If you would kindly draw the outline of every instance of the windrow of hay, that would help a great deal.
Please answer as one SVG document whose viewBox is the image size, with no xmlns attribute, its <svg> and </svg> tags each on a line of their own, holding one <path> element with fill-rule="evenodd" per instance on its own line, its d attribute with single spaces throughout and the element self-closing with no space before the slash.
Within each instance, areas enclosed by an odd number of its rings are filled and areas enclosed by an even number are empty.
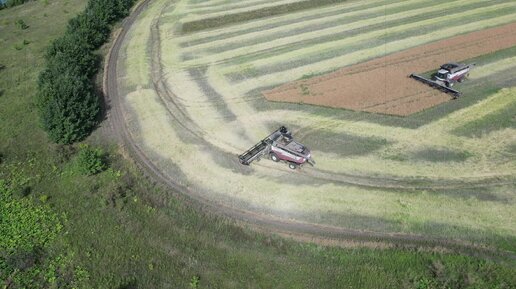
<svg viewBox="0 0 516 289">
<path fill-rule="evenodd" d="M 269 65 L 281 65 L 282 62 L 287 61 L 305 63 L 297 67 L 276 73 L 272 73 L 243 81 L 237 84 L 251 88 L 250 90 L 267 85 L 273 85 L 299 79 L 308 74 L 318 74 L 330 71 L 377 57 L 382 56 L 398 51 L 454 36 L 465 33 L 489 28 L 513 22 L 516 16 L 516 13 L 509 15 L 471 23 L 457 27 L 456 26 L 435 31 L 422 35 L 415 36 L 387 43 L 378 47 L 367 48 L 339 56 L 326 60 L 315 62 L 309 62 L 310 57 L 322 52 L 324 50 L 318 50 L 313 46 L 309 48 L 268 58 L 253 60 L 247 62 L 257 69 Z M 317 45 L 320 49 L 329 48 L 336 49 L 350 44 L 349 41 L 354 41 L 354 39 L 344 39 L 326 44 Z M 239 66 L 229 66 L 221 69 L 222 73 L 226 74 L 239 71 Z M 368 35 L 372 38 L 382 36 L 380 32 L 374 32 L 374 35 Z M 361 39 L 364 36 L 356 36 Z M 390 33 L 390 30 L 383 33 Z M 516 4 L 512 4 L 515 8 Z"/>
<path fill-rule="evenodd" d="M 272 49 L 297 42 L 304 41 L 328 35 L 333 35 L 339 32 L 350 31 L 383 21 L 385 22 L 397 19 L 408 18 L 415 15 L 423 15 L 431 12 L 448 9 L 456 5 L 455 1 L 453 6 L 449 3 L 432 7 L 410 11 L 406 11 L 387 16 L 378 14 L 374 17 L 349 24 L 339 25 L 320 31 L 310 31 L 298 34 L 264 43 L 253 45 L 209 55 L 184 62 L 186 66 L 218 62 L 225 60 Z M 418 27 L 423 27 L 442 23 L 455 18 L 462 18 L 467 19 L 472 15 L 480 13 L 486 13 L 490 11 L 508 8 L 512 7 L 516 7 L 516 3 L 504 3 L 502 4 L 489 6 L 457 13 L 448 13 L 444 16 L 421 21 L 417 21 L 402 25 L 371 31 L 354 36 L 309 46 L 272 57 L 269 60 L 275 62 L 280 57 L 282 60 L 289 59 L 292 55 L 293 59 L 320 52 L 345 46 L 395 33 L 402 32 Z M 460 4 L 466 4 L 473 1 L 465 1 Z"/>
<path fill-rule="evenodd" d="M 203 49 L 212 49 L 232 43 L 238 43 L 270 35 L 274 43 L 279 39 L 272 37 L 279 33 L 290 33 L 289 37 L 298 37 L 298 41 L 308 39 L 315 33 L 319 36 L 328 35 L 326 31 L 330 31 L 332 33 L 348 31 L 391 19 L 395 19 L 398 17 L 406 17 L 431 12 L 426 8 L 410 10 L 404 10 L 399 13 L 393 14 L 397 16 L 381 14 L 387 9 L 402 8 L 407 7 L 407 3 L 402 2 L 386 5 L 373 7 L 366 9 L 347 11 L 345 10 L 341 13 L 333 15 L 323 15 L 319 18 L 307 20 L 303 21 L 303 17 L 313 14 L 299 15 L 295 22 L 274 27 L 265 31 L 259 31 L 245 32 L 211 41 L 206 43 L 185 48 L 181 51 L 188 52 L 197 51 Z M 351 22 L 347 22 L 343 25 L 337 25 L 340 21 L 361 15 L 361 20 Z M 474 1 L 462 1 L 454 2 L 455 6 L 463 3 L 467 3 L 480 2 L 480 0 Z M 323 24 L 332 24 L 329 28 L 323 29 L 316 29 Z M 446 8 L 441 5 L 436 5 L 431 8 L 438 10 Z M 295 30 L 305 30 L 308 32 L 302 33 L 296 33 Z M 334 12 L 333 9 L 327 12 Z M 410 2 L 411 6 L 414 3 Z M 422 2 L 424 0 L 417 0 Z"/>
<path fill-rule="evenodd" d="M 276 58 L 256 55 L 256 59 L 243 59 L 244 48 L 237 48 L 241 55 L 225 55 L 231 59 L 231 66 L 206 60 L 216 56 L 213 50 L 237 39 L 241 35 L 248 40 L 302 28 L 305 21 L 314 24 L 329 23 L 323 19 L 310 18 L 339 9 L 356 16 L 378 13 L 374 18 L 379 21 L 382 8 L 412 5 L 421 7 L 385 15 L 389 19 L 394 19 L 445 8 L 452 4 L 441 2 L 430 5 L 425 1 L 352 1 L 337 5 L 254 21 L 184 36 L 180 36 L 180 26 L 189 10 L 195 7 L 229 9 L 245 3 L 234 1 L 215 1 L 193 5 L 185 0 L 172 3 L 164 0 L 150 3 L 148 13 L 142 15 L 125 43 L 126 57 L 118 61 L 125 74 L 119 76 L 118 85 L 127 93 L 124 97 L 126 122 L 133 141 L 149 160 L 167 176 L 187 188 L 188 192 L 230 209 L 248 210 L 257 215 L 265 214 L 283 218 L 370 231 L 415 233 L 441 237 L 484 241 L 498 234 L 516 238 L 516 228 L 513 216 L 516 204 L 511 181 L 516 174 L 516 163 L 501 152 L 514 141 L 515 130 L 510 128 L 473 138 L 453 134 L 450 130 L 493 113 L 513 102 L 513 90 L 502 91 L 475 105 L 463 108 L 423 126 L 403 127 L 372 119 L 370 115 L 296 105 L 269 103 L 263 100 L 254 89 L 294 80 L 305 74 L 320 72 L 376 57 L 458 34 L 514 22 L 513 1 L 497 1 L 486 14 L 491 18 L 478 21 L 474 19 L 463 20 L 470 23 L 461 27 L 448 27 L 386 44 L 381 47 L 367 47 L 323 62 L 310 60 L 318 50 L 310 46 L 301 54 L 293 53 Z M 292 172 L 285 164 L 263 160 L 246 167 L 239 164 L 237 156 L 282 123 L 294 129 L 294 136 L 311 147 L 317 165 Z M 252 76 L 252 70 L 289 62 L 299 62 L 301 66 L 263 76 Z M 449 155 L 461 155 L 462 159 L 438 161 L 418 156 L 428 151 L 443 152 Z M 247 68 L 248 75 L 236 82 L 226 74 Z M 472 8 L 453 15 L 467 18 L 482 13 Z M 359 153 L 348 153 L 354 147 L 367 147 L 371 141 L 379 144 Z M 505 183 L 492 187 L 476 187 L 480 181 Z M 359 19 L 353 28 L 373 24 L 372 19 Z M 282 45 L 291 45 L 294 34 L 277 40 L 285 41 Z M 299 37 L 315 37 L 314 33 L 298 30 Z M 267 48 L 261 44 L 253 44 L 248 51 Z M 414 186 L 437 186 L 446 188 L 413 189 Z M 502 60 L 497 67 L 509 67 L 510 60 Z M 248 1 L 249 5 L 269 4 L 264 1 Z M 199 67 L 189 59 L 204 59 Z M 490 15 L 500 10 L 506 10 L 498 18 Z M 261 33 L 254 30 L 268 25 L 272 26 Z M 404 34 L 404 29 L 394 27 L 392 31 Z M 329 49 L 338 49 L 328 43 L 320 43 Z M 337 25 L 324 33 L 346 27 Z M 381 35 L 372 33 L 365 41 Z M 346 39 L 341 39 L 340 45 L 347 46 Z M 189 46 L 189 41 L 203 43 Z"/>
</svg>

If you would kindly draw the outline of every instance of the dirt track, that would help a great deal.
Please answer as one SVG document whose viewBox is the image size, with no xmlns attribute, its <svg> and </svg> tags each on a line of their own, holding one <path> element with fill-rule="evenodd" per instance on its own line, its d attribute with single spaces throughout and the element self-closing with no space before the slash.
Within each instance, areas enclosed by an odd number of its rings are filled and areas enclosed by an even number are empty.
<svg viewBox="0 0 516 289">
<path fill-rule="evenodd" d="M 154 179 L 175 191 L 192 199 L 202 208 L 218 214 L 227 216 L 238 221 L 243 221 L 263 230 L 290 236 L 300 240 L 308 240 L 312 242 L 328 243 L 328 240 L 335 240 L 332 244 L 343 246 L 350 242 L 355 244 L 355 241 L 380 244 L 389 243 L 395 246 L 410 247 L 416 246 L 439 250 L 443 247 L 471 255 L 493 256 L 506 255 L 493 249 L 460 241 L 441 239 L 430 239 L 425 236 L 406 234 L 389 234 L 365 231 L 350 230 L 345 228 L 322 225 L 283 219 L 269 215 L 265 215 L 254 212 L 239 209 L 221 204 L 216 204 L 202 195 L 191 192 L 169 176 L 164 174 L 150 161 L 141 148 L 133 141 L 124 121 L 124 112 L 121 105 L 121 99 L 118 93 L 117 78 L 117 63 L 121 46 L 127 32 L 138 16 L 147 6 L 151 0 L 144 0 L 124 22 L 121 30 L 112 47 L 108 60 L 104 84 L 104 90 L 106 94 L 106 100 L 111 108 L 108 115 L 108 121 L 104 124 L 111 127 L 113 135 L 117 136 L 129 153 L 146 173 Z M 158 93 L 169 93 L 163 85 L 161 75 L 153 75 L 154 86 Z M 153 61 L 153 65 L 159 65 L 159 62 Z"/>
<path fill-rule="evenodd" d="M 269 100 L 276 101 L 311 104 L 370 112 L 406 116 L 450 100 L 449 96 L 407 77 L 412 73 L 420 73 L 438 68 L 441 64 L 452 61 L 460 61 L 511 47 L 516 45 L 516 22 L 503 26 L 465 34 L 425 45 L 341 69 L 335 72 L 318 77 L 286 84 L 277 88 L 262 93 Z"/>
</svg>

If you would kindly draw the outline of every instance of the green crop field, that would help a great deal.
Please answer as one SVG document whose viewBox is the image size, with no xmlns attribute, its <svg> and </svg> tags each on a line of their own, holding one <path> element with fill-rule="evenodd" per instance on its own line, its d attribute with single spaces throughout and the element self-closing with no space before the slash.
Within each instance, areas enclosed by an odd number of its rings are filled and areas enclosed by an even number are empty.
<svg viewBox="0 0 516 289">
<path fill-rule="evenodd" d="M 82 175 L 78 166 L 79 145 L 52 145 L 40 127 L 35 101 L 38 73 L 43 69 L 46 47 L 65 31 L 67 21 L 85 8 L 85 0 L 31 1 L 0 12 L 0 284 L 2 288 L 433 288 L 513 288 L 515 283 L 516 225 L 516 142 L 514 108 L 516 104 L 514 48 L 468 60 L 476 62 L 478 68 L 460 88 L 467 96 L 405 118 L 302 105 L 266 102 L 260 91 L 283 83 L 324 73 L 349 65 L 458 34 L 513 22 L 516 12 L 514 1 L 395 1 L 211 0 L 152 0 L 128 31 L 118 58 L 118 84 L 125 124 L 135 145 L 157 169 L 186 189 L 183 193 L 154 184 L 129 157 L 126 147 L 118 146 L 108 117 L 85 143 L 105 149 L 108 169 L 93 176 Z M 296 224 L 312 224 L 364 233 L 363 238 L 339 240 L 323 233 L 319 239 L 300 243 L 271 233 L 259 233 L 241 223 L 203 210 L 204 205 L 184 196 L 189 194 L 212 204 Z M 246 167 L 239 164 L 236 156 L 282 124 L 292 128 L 295 138 L 311 147 L 317 164 L 294 172 L 285 165 L 263 160 Z M 393 242 L 372 237 L 375 233 L 419 239 L 422 246 Z M 455 245 L 465 245 L 468 249 L 454 251 Z M 108 46 L 97 52 L 104 57 Z"/>
</svg>

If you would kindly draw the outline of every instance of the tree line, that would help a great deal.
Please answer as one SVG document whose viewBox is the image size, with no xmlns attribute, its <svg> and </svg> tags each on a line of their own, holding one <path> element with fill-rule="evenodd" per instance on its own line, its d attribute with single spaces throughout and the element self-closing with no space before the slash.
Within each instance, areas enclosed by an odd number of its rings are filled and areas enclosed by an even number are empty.
<svg viewBox="0 0 516 289">
<path fill-rule="evenodd" d="M 46 66 L 39 76 L 37 100 L 42 125 L 49 137 L 54 142 L 64 144 L 70 144 L 81 140 L 90 134 L 97 124 L 100 111 L 100 100 L 94 84 L 93 79 L 99 68 L 100 60 L 95 51 L 108 40 L 111 30 L 112 24 L 128 15 L 134 0 L 89 0 L 85 10 L 74 18 L 69 21 L 65 34 L 50 45 L 45 56 Z"/>
</svg>

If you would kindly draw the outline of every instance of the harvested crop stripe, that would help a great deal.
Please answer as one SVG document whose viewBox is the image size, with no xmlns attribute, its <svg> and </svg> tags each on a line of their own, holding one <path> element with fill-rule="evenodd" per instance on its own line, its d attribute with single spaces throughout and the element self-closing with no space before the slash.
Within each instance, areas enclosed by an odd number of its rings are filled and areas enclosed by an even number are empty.
<svg viewBox="0 0 516 289">
<path fill-rule="evenodd" d="M 270 17 L 265 20 L 259 19 L 233 26 L 198 32 L 187 35 L 178 35 L 177 39 L 183 43 L 187 44 L 188 42 L 210 37 L 223 37 L 228 34 L 233 33 L 237 33 L 242 36 L 246 30 L 253 29 L 258 29 L 261 31 L 266 31 L 273 28 L 277 28 L 285 24 L 286 21 L 292 21 L 292 23 L 297 23 L 301 21 L 316 20 L 327 17 L 329 13 L 336 13 L 340 14 L 367 9 L 366 7 L 376 7 L 381 4 L 387 2 L 382 0 L 373 0 L 375 1 L 370 1 L 366 4 L 360 2 L 344 3 L 328 7 L 320 8 L 313 11 L 307 11 L 292 13 L 285 15 Z M 269 26 L 273 25 L 270 29 L 264 29 L 263 27 Z"/>
<path fill-rule="evenodd" d="M 304 20 L 300 16 L 299 21 L 291 24 L 283 25 L 264 31 L 260 31 L 249 33 L 244 33 L 221 39 L 186 48 L 181 51 L 188 52 L 197 51 L 201 49 L 212 49 L 222 45 L 226 45 L 233 42 L 238 43 L 257 38 L 282 32 L 287 32 L 303 28 L 308 29 L 321 24 L 330 23 L 356 16 L 364 16 L 364 20 L 348 23 L 341 25 L 335 25 L 327 29 L 319 29 L 303 33 L 296 34 L 292 33 L 291 37 L 298 37 L 297 41 L 306 39 L 311 35 L 320 36 L 338 32 L 360 28 L 369 25 L 382 21 L 386 21 L 400 17 L 406 17 L 423 13 L 434 11 L 448 7 L 452 7 L 451 4 L 431 6 L 433 9 L 428 10 L 424 8 L 420 9 L 410 10 L 386 16 L 379 13 L 389 9 L 408 6 L 403 2 L 355 11 L 345 12 L 329 16 L 321 15 L 320 19 Z M 455 6 L 463 3 L 467 4 L 475 2 L 481 2 L 481 0 L 469 1 L 463 0 L 461 1 L 453 2 Z M 415 1 L 408 3 L 411 5 L 418 2 L 428 2 L 423 0 Z M 277 39 L 274 39 L 274 44 L 276 44 Z M 324 33 L 327 31 L 332 31 L 329 33 Z"/>
<path fill-rule="evenodd" d="M 130 34 L 129 41 L 126 46 L 126 54 L 132 56 L 126 60 L 128 70 L 133 72 L 127 74 L 129 83 L 135 86 L 140 85 L 138 86 L 148 87 L 150 83 L 150 68 L 148 52 L 148 47 L 150 39 L 150 28 L 153 19 L 149 17 L 138 19 L 134 29 L 129 32 Z M 155 13 L 159 11 L 160 6 L 156 5 L 149 8 L 148 13 Z"/>
<path fill-rule="evenodd" d="M 468 108 L 460 110 L 449 115 L 442 119 L 422 127 L 418 130 L 425 131 L 436 131 L 449 132 L 458 127 L 465 125 L 465 124 L 482 118 L 489 114 L 494 113 L 508 106 L 516 100 L 516 88 L 510 88 L 508 89 L 503 89 L 490 97 Z"/>
<path fill-rule="evenodd" d="M 503 71 L 509 69 L 516 67 L 516 57 L 511 57 L 513 58 L 508 58 L 504 59 L 485 65 L 476 67 L 476 68 L 472 70 L 470 74 L 470 78 L 475 79 L 481 78 L 484 77 L 498 73 Z"/>
<path fill-rule="evenodd" d="M 202 12 L 207 11 L 209 12 L 214 11 L 219 11 L 223 9 L 230 9 L 262 4 L 268 2 L 268 0 L 252 0 L 230 1 L 226 1 L 210 1 L 202 3 L 188 4 L 185 8 L 186 11 L 198 11 Z"/>
<path fill-rule="evenodd" d="M 205 19 L 223 16 L 230 14 L 234 14 L 267 8 L 274 7 L 280 5 L 307 1 L 305 0 L 283 0 L 281 1 L 276 1 L 272 3 L 268 2 L 263 2 L 252 5 L 238 5 L 237 7 L 227 6 L 222 7 L 219 11 L 208 11 L 204 13 L 198 13 L 203 11 L 201 10 L 192 10 L 189 12 L 193 13 L 184 18 L 182 22 L 199 21 Z"/>
<path fill-rule="evenodd" d="M 317 8 L 321 6 L 328 6 L 340 2 L 344 2 L 348 0 L 319 0 L 315 1 L 311 0 L 306 0 L 298 2 L 288 3 L 261 8 L 253 10 L 245 11 L 217 16 L 185 22 L 183 23 L 181 28 L 183 33 L 190 33 L 207 29 L 211 29 L 222 26 L 231 25 L 242 22 L 250 21 L 261 18 L 266 18 L 275 15 L 282 15 L 291 13 L 295 11 L 306 10 Z"/>
<path fill-rule="evenodd" d="M 186 66 L 220 62 L 225 60 L 269 50 L 298 42 L 346 31 L 350 31 L 383 21 L 388 21 L 400 19 L 446 9 L 455 5 L 445 4 L 441 6 L 419 9 L 414 13 L 413 11 L 403 12 L 388 16 L 380 16 L 376 18 L 359 21 L 351 24 L 347 24 L 320 31 L 313 31 L 250 46 L 243 47 L 216 54 L 212 54 L 200 57 L 184 63 Z M 267 58 L 258 59 L 259 64 L 266 63 L 277 62 L 282 60 L 289 59 L 295 60 L 302 57 L 306 57 L 316 52 L 318 53 L 332 49 L 384 36 L 389 33 L 390 34 L 401 32 L 417 27 L 428 26 L 445 22 L 448 20 L 460 18 L 468 19 L 469 16 L 490 11 L 516 7 L 516 3 L 506 3 L 498 5 L 494 5 L 455 14 L 449 13 L 444 16 L 397 26 L 385 28 L 338 40 L 329 41 L 324 43 L 313 45 L 296 50 L 292 49 L 287 52 Z M 464 1 L 463 4 L 468 4 L 469 1 Z"/>
<path fill-rule="evenodd" d="M 302 78 L 305 74 L 318 74 L 333 70 L 370 59 L 424 44 L 443 39 L 463 33 L 485 29 L 496 26 L 513 22 L 516 17 L 516 13 L 500 17 L 472 23 L 459 27 L 454 27 L 432 32 L 428 34 L 412 37 L 388 43 L 383 46 L 364 49 L 360 51 L 354 52 L 331 59 L 305 65 L 289 70 L 249 79 L 235 85 L 247 88 L 250 91 L 257 88 L 274 85 Z M 271 58 L 266 61 L 259 60 L 251 62 L 255 68 L 266 63 L 270 64 Z M 221 72 L 226 74 L 239 68 L 234 66 L 227 69 L 223 69 Z M 304 56 L 309 58 L 309 54 Z"/>
<path fill-rule="evenodd" d="M 231 198 L 231 203 L 235 205 L 255 204 L 266 210 L 280 211 L 287 215 L 298 212 L 314 213 L 331 211 L 381 217 L 400 210 L 396 203 L 400 196 L 425 212 L 417 218 L 424 217 L 456 225 L 471 226 L 478 226 L 478 222 L 471 222 L 471 217 L 485 211 L 490 211 L 496 205 L 497 214 L 485 218 L 481 225 L 491 225 L 504 230 L 514 231 L 514 228 L 507 224 L 503 225 L 497 224 L 499 218 L 506 218 L 512 211 L 513 205 L 498 203 L 475 202 L 475 210 L 458 211 L 455 209 L 464 207 L 463 200 L 452 197 L 440 196 L 429 194 L 422 198 L 420 196 L 412 198 L 403 193 L 385 192 L 380 190 L 362 189 L 354 187 L 343 187 L 329 183 L 312 186 L 299 185 L 299 178 L 311 177 L 308 175 L 297 176 L 287 171 L 276 171 L 277 181 L 272 181 L 269 176 L 270 167 L 257 165 L 252 175 L 244 175 L 218 165 L 210 154 L 196 145 L 184 143 L 174 130 L 174 122 L 168 118 L 154 95 L 141 92 L 127 96 L 128 102 L 138 117 L 128 121 L 135 121 L 143 138 L 136 137 L 145 147 L 152 147 L 155 154 L 153 161 L 160 164 L 166 172 L 171 170 L 164 165 L 164 160 L 173 161 L 181 168 L 188 178 L 181 181 L 196 193 L 206 192 L 214 202 L 230 202 L 227 198 Z M 437 207 L 442 212 L 437 219 L 432 213 Z M 345 225 L 336 221 L 337 225 Z M 347 222 L 346 226 L 354 226 Z M 253 183 L 252 187 L 247 185 Z M 460 214 L 460 218 L 455 217 Z"/>
<path fill-rule="evenodd" d="M 286 85 L 271 91 L 263 92 L 267 99 L 279 101 L 300 102 L 365 111 L 401 115 L 407 115 L 449 100 L 448 96 L 407 78 L 412 72 L 427 71 L 435 68 L 436 63 L 444 63 L 449 59 L 460 60 L 470 58 L 489 53 L 516 45 L 516 22 L 508 25 L 487 30 L 479 31 L 423 46 L 357 65 L 342 69 L 332 74 L 313 78 L 307 81 L 301 81 Z M 299 87 L 305 86 L 309 94 L 303 94 Z M 374 79 L 374 84 L 371 83 L 370 79 Z"/>
<path fill-rule="evenodd" d="M 397 33 L 402 33 L 408 30 L 424 26 L 443 23 L 452 19 L 465 19 L 463 25 L 443 29 L 435 31 L 422 35 L 410 37 L 412 43 L 414 38 L 421 37 L 429 40 L 427 42 L 444 38 L 463 33 L 482 29 L 514 21 L 515 13 L 508 15 L 487 20 L 475 21 L 474 16 L 484 14 L 490 11 L 503 11 L 505 12 L 513 10 L 516 12 L 516 2 L 497 5 L 494 5 L 487 8 L 480 8 L 454 14 L 450 14 L 440 17 L 427 20 L 410 23 L 403 25 L 378 30 L 343 39 L 323 43 L 291 51 L 270 57 L 265 57 L 247 62 L 252 64 L 259 69 L 262 66 L 278 64 L 287 60 L 290 62 L 309 59 L 312 55 L 317 55 L 325 51 L 334 50 L 354 44 L 367 41 L 390 34 Z M 225 59 L 224 57 L 208 55 L 204 62 L 202 58 L 189 62 L 184 64 L 194 64 L 211 63 Z M 420 42 L 415 42 L 413 46 L 423 44 Z M 406 39 L 401 39 L 394 43 L 406 41 Z M 334 58 L 327 61 L 335 63 Z M 224 72 L 231 72 L 230 68 Z M 436 36 L 443 35 L 440 37 Z"/>
<path fill-rule="evenodd" d="M 125 94 L 123 111 L 132 140 L 151 164 L 171 180 L 186 186 L 189 193 L 230 208 L 278 217 L 372 231 L 405 232 L 472 240 L 480 240 L 466 229 L 484 232 L 502 232 L 509 236 L 516 236 L 514 221 L 504 222 L 513 215 L 515 205 L 510 183 L 516 174 L 516 163 L 502 153 L 515 139 L 516 129 L 506 128 L 473 138 L 460 136 L 449 130 L 489 115 L 514 102 L 513 95 L 503 91 L 478 104 L 458 110 L 422 127 L 417 126 L 429 121 L 415 117 L 406 119 L 315 107 L 268 102 L 252 89 L 286 81 L 303 75 L 373 58 L 446 37 L 514 21 L 514 12 L 501 8 L 483 15 L 484 19 L 453 30 L 452 26 L 423 35 L 387 43 L 381 47 L 367 46 L 374 38 L 365 39 L 362 46 L 327 61 L 328 67 L 310 57 L 316 54 L 290 54 L 267 64 L 268 59 L 257 54 L 255 59 L 233 58 L 230 67 L 209 62 L 199 67 L 184 67 L 186 57 L 213 56 L 212 52 L 229 44 L 238 44 L 238 38 L 257 41 L 243 44 L 253 49 L 263 40 L 276 38 L 282 41 L 297 34 L 300 39 L 316 39 L 314 33 L 306 34 L 312 24 L 327 35 L 349 28 L 339 21 L 345 17 L 355 17 L 347 23 L 357 29 L 364 29 L 382 19 L 403 19 L 412 13 L 426 14 L 454 8 L 444 1 L 358 1 L 253 21 L 185 36 L 179 35 L 179 27 L 187 12 L 186 7 L 224 8 L 269 3 L 264 1 L 212 1 L 192 6 L 190 1 L 150 1 L 148 13 L 142 14 L 137 26 L 133 27 L 125 44 L 127 55 L 121 54 L 118 85 Z M 292 172 L 285 165 L 263 160 L 245 168 L 238 163 L 237 154 L 244 151 L 282 123 L 292 129 L 296 138 L 311 147 L 317 165 Z M 435 162 L 431 159 L 414 157 L 417 153 L 427 151 L 464 153 L 463 159 Z M 301 62 L 300 70 L 289 69 L 273 73 L 269 77 L 253 76 L 253 70 L 280 66 L 291 61 Z M 386 63 L 383 58 L 376 61 L 376 66 L 358 65 L 352 67 L 352 73 L 360 73 L 386 65 L 401 65 L 418 59 L 405 57 Z M 457 10 L 478 9 L 484 1 L 462 1 L 453 1 Z M 510 58 L 497 62 L 497 67 L 486 65 L 483 73 L 491 75 L 498 66 L 514 71 Z M 247 79 L 239 83 L 220 72 L 246 70 Z M 352 152 L 354 146 L 370 148 L 370 142 L 381 144 L 359 153 Z M 442 185 L 465 185 L 468 189 L 438 189 Z M 498 187 L 476 188 L 481 181 Z M 498 45 L 516 29 L 506 30 Z M 446 54 L 449 50 L 439 48 L 434 52 Z M 489 1 L 492 8 L 503 0 Z M 506 53 L 488 59 L 497 59 L 501 56 L 513 58 Z M 335 20 L 335 27 L 323 26 Z M 414 125 L 399 125 L 406 120 Z M 407 31 L 399 29 L 400 38 Z M 287 48 L 295 42 L 284 42 Z M 433 192 L 424 192 L 427 185 Z M 366 189 L 360 186 L 375 186 Z"/>
</svg>

